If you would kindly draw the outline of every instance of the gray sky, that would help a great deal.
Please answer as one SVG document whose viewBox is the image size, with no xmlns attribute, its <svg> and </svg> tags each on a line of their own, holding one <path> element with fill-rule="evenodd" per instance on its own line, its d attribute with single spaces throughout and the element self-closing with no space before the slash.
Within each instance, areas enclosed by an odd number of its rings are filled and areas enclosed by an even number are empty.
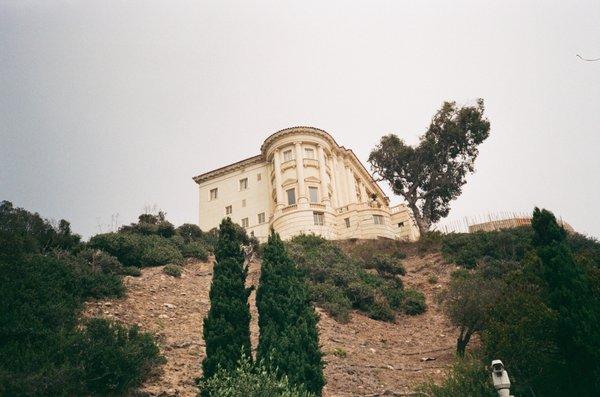
<svg viewBox="0 0 600 397">
<path fill-rule="evenodd" d="M 554 210 L 579 231 L 600 237 L 600 62 L 583 62 L 575 56 L 600 57 L 600 1 L 454 1 L 450 2 L 356 1 L 249 2 L 245 1 L 0 1 L 0 197 L 50 218 L 67 218 L 76 231 L 88 237 L 118 212 L 120 224 L 132 222 L 146 205 L 158 205 L 174 223 L 197 222 L 197 190 L 191 176 L 257 154 L 264 138 L 276 130 L 297 125 L 310 125 L 328 130 L 340 144 L 353 149 L 363 162 L 382 135 L 393 132 L 414 144 L 444 100 L 468 104 L 483 96 L 492 126 L 490 138 L 482 145 L 476 173 L 470 177 L 462 196 L 454 203 L 449 220 L 499 211 L 530 211 L 535 204 Z"/>
</svg>

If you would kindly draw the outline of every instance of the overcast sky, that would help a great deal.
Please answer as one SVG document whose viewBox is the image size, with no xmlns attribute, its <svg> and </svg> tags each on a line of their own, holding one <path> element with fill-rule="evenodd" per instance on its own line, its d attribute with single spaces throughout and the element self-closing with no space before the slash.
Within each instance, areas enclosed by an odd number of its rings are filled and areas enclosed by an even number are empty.
<svg viewBox="0 0 600 397">
<path fill-rule="evenodd" d="M 425 130 L 433 114 L 446 99 L 469 105 L 482 96 L 492 126 L 490 138 L 482 145 L 476 167 L 448 220 L 502 211 L 530 211 L 536 205 L 551 209 L 582 232 L 600 237 L 600 62 L 585 62 L 576 57 L 600 58 L 600 1 L 444 1 L 271 1 L 54 1 L 0 0 L 0 198 L 53 219 L 65 218 L 72 222 L 73 229 L 87 237 L 107 227 L 113 214 L 119 214 L 119 223 L 131 223 L 147 204 L 165 210 L 173 223 L 198 222 L 198 196 L 192 176 L 259 153 L 259 147 L 266 136 L 288 126 L 309 125 L 328 130 L 340 144 L 353 149 L 364 163 L 381 136 L 393 132 L 413 144 Z"/>
</svg>

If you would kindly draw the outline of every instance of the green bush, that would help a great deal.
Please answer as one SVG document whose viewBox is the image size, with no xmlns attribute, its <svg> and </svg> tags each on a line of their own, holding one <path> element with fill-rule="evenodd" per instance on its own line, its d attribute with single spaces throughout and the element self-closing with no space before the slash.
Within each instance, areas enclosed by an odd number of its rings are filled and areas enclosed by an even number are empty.
<svg viewBox="0 0 600 397">
<path fill-rule="evenodd" d="M 170 265 L 166 265 L 163 269 L 163 273 L 164 273 L 170 276 L 177 277 L 181 277 L 182 271 L 182 267 L 177 265 L 169 264 Z"/>
<path fill-rule="evenodd" d="M 291 385 L 286 377 L 280 378 L 276 376 L 276 372 L 261 365 L 253 365 L 249 359 L 242 358 L 237 364 L 237 368 L 233 371 L 228 371 L 221 369 L 213 376 L 207 379 L 200 381 L 199 386 L 201 391 L 200 395 L 208 397 L 276 397 L 314 397 L 314 395 L 305 391 L 301 387 Z"/>
<path fill-rule="evenodd" d="M 432 381 L 427 382 L 418 387 L 419 391 L 433 397 L 454 397 L 458 396 L 473 397 L 495 397 L 497 394 L 493 387 L 490 375 L 483 364 L 479 361 L 473 358 L 466 358 L 457 360 L 449 373 L 444 379 L 441 385 L 438 385 Z"/>
<path fill-rule="evenodd" d="M 141 276 L 141 272 L 140 268 L 133 266 L 129 266 L 123 268 L 122 274 L 126 276 L 130 276 L 137 277 Z"/>
<path fill-rule="evenodd" d="M 377 254 L 365 261 L 365 267 L 370 269 L 374 269 L 383 277 L 393 277 L 397 275 L 405 275 L 406 273 L 405 269 L 399 260 L 387 255 Z"/>
<path fill-rule="evenodd" d="M 209 255 L 207 250 L 202 243 L 196 242 L 189 242 L 191 243 L 184 244 L 181 250 L 182 254 L 184 258 L 193 258 L 197 259 L 201 261 L 207 261 Z"/>
<path fill-rule="evenodd" d="M 0 259 L 16 258 L 23 254 L 46 253 L 56 250 L 74 251 L 80 247 L 80 236 L 71 232 L 70 225 L 66 220 L 60 220 L 57 227 L 53 225 L 36 213 L 32 213 L 22 208 L 14 207 L 10 201 L 1 201 L 0 206 Z"/>
<path fill-rule="evenodd" d="M 350 317 L 350 312 L 352 308 L 352 303 L 348 298 L 344 290 L 341 288 L 331 284 L 325 283 L 318 283 L 314 284 L 309 284 L 309 290 L 311 295 L 311 299 L 319 306 L 323 308 L 326 312 L 339 322 L 345 323 L 349 321 Z"/>
<path fill-rule="evenodd" d="M 97 248 L 117 257 L 120 262 L 127 266 L 135 266 L 139 267 L 164 265 L 170 263 L 178 263 L 182 261 L 183 257 L 176 244 L 172 240 L 156 235 L 143 235 L 131 233 L 107 233 L 93 236 L 90 240 L 88 244 L 91 248 Z"/>
<path fill-rule="evenodd" d="M 85 249 L 77 254 L 78 257 L 88 262 L 91 266 L 93 270 L 99 271 L 103 273 L 116 274 L 121 274 L 123 270 L 123 266 L 122 265 L 117 258 L 107 253 L 100 250 L 89 249 Z"/>
<path fill-rule="evenodd" d="M 415 315 L 419 314 L 424 313 L 427 307 L 425 302 L 425 298 L 423 293 L 413 289 L 409 288 L 405 290 L 404 296 L 404 300 L 403 309 L 406 314 L 411 315 Z"/>
<path fill-rule="evenodd" d="M 145 248 L 141 258 L 141 263 L 145 266 L 157 266 L 165 264 L 180 263 L 183 259 L 181 252 L 173 245 L 160 242 L 161 243 L 155 243 Z"/>
<path fill-rule="evenodd" d="M 200 241 L 203 234 L 202 230 L 198 226 L 194 224 L 185 223 L 175 229 L 175 235 L 182 237 L 185 243 L 195 242 Z"/>
<path fill-rule="evenodd" d="M 11 262 L 0 262 L 0 365 L 0 395 L 37 395 L 44 396 L 106 394 L 99 390 L 125 390 L 137 385 L 141 379 L 147 376 L 149 366 L 157 362 L 144 357 L 152 357 L 151 346 L 158 351 L 150 336 L 143 336 L 143 341 L 137 341 L 133 333 L 125 344 L 115 343 L 93 331 L 98 319 L 91 322 L 93 328 L 78 329 L 78 318 L 84 299 L 91 297 L 102 297 L 114 294 L 115 290 L 122 291 L 122 284 L 115 285 L 110 284 L 120 280 L 116 275 L 103 273 L 93 269 L 84 259 L 66 254 L 50 256 L 32 255 Z M 111 330 L 124 329 L 115 325 Z M 118 372 L 118 380 L 116 384 L 114 374 Z"/>
<path fill-rule="evenodd" d="M 454 234 L 450 234 L 443 237 L 442 244 L 442 252 L 446 260 L 453 262 L 466 268 L 473 268 L 480 262 L 487 259 L 495 259 L 511 261 L 519 261 L 523 259 L 527 251 L 531 249 L 532 243 L 533 232 L 531 227 L 521 227 L 517 228 L 490 232 L 485 232 Z"/>
<path fill-rule="evenodd" d="M 147 333 L 143 333 L 135 326 L 128 328 L 122 325 L 102 319 L 90 319 L 79 336 L 76 348 L 81 354 L 78 364 L 82 366 L 85 385 L 85 390 L 98 395 L 122 395 L 132 388 L 140 385 L 149 375 L 154 367 L 165 362 L 164 358 L 159 354 L 159 350 L 152 337 Z"/>
<path fill-rule="evenodd" d="M 337 320 L 343 322 L 348 320 L 351 308 L 357 309 L 374 319 L 394 322 L 395 314 L 394 310 L 401 310 L 406 313 L 415 314 L 421 313 L 425 308 L 424 303 L 418 307 L 420 302 L 413 302 L 415 298 L 412 292 L 408 300 L 404 295 L 402 281 L 398 276 L 404 274 L 404 269 L 397 259 L 404 255 L 396 241 L 372 241 L 379 248 L 375 250 L 368 244 L 372 242 L 364 242 L 359 245 L 352 245 L 347 248 L 355 257 L 345 254 L 340 247 L 346 243 L 335 243 L 314 235 L 301 235 L 293 238 L 287 245 L 290 256 L 304 274 L 310 287 L 311 299 Z M 376 273 L 364 268 L 376 269 Z M 392 247 L 387 249 L 385 243 Z"/>
</svg>

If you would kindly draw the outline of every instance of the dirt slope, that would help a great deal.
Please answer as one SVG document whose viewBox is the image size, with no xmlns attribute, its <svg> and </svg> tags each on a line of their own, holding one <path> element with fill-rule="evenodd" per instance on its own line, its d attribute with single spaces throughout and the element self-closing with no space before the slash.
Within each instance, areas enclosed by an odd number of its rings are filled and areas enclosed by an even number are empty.
<svg viewBox="0 0 600 397">
<path fill-rule="evenodd" d="M 327 381 L 324 391 L 324 396 L 349 396 L 381 393 L 387 390 L 406 392 L 428 377 L 439 379 L 452 360 L 456 331 L 441 313 L 434 300 L 435 293 L 447 282 L 453 267 L 444 263 L 438 254 L 422 257 L 410 257 L 403 261 L 408 273 L 404 278 L 405 285 L 417 287 L 425 293 L 429 310 L 420 316 L 399 316 L 395 324 L 376 321 L 354 312 L 348 324 L 338 323 L 319 310 L 321 317 L 319 324 L 320 338 L 326 362 L 325 373 Z M 200 363 L 206 352 L 202 338 L 202 320 L 209 310 L 209 291 L 212 273 L 212 263 L 187 263 L 181 278 L 173 278 L 162 273 L 162 267 L 143 269 L 141 277 L 125 277 L 128 294 L 124 299 L 88 303 L 85 314 L 89 316 L 103 316 L 138 325 L 143 329 L 154 333 L 158 336 L 162 352 L 167 360 L 160 375 L 148 381 L 141 390 L 143 394 L 154 396 L 196 396 L 197 390 L 193 380 L 201 375 Z M 251 330 L 253 347 L 258 338 L 257 317 L 253 293 L 250 300 L 253 319 Z M 247 283 L 257 285 L 259 277 L 259 263 L 252 263 Z M 437 275 L 438 281 L 432 284 L 429 275 Z"/>
</svg>

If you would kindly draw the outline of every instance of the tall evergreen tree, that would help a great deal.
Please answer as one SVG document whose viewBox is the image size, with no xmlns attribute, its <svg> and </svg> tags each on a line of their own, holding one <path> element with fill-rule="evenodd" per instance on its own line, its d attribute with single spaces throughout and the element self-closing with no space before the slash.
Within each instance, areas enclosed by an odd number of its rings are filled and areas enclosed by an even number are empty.
<svg viewBox="0 0 600 397">
<path fill-rule="evenodd" d="M 600 298 L 592 293 L 590 282 L 584 268 L 576 262 L 566 240 L 566 231 L 557 223 L 553 214 L 547 210 L 535 208 L 532 221 L 534 232 L 534 243 L 539 260 L 539 276 L 549 307 L 555 311 L 558 319 L 557 344 L 566 362 L 569 373 L 564 375 L 569 378 L 572 391 L 581 396 L 600 396 Z"/>
<path fill-rule="evenodd" d="M 277 368 L 279 375 L 286 375 L 292 384 L 302 386 L 308 391 L 320 396 L 324 383 L 322 355 L 319 348 L 317 325 L 317 316 L 310 304 L 309 293 L 301 273 L 287 254 L 283 243 L 278 234 L 272 231 L 263 254 L 260 283 L 257 293 L 257 304 L 259 315 L 260 336 L 257 355 L 257 359 L 263 361 L 272 368 Z"/>
<path fill-rule="evenodd" d="M 238 362 L 242 356 L 251 357 L 250 330 L 249 332 L 250 314 L 248 299 L 251 290 L 245 287 L 247 269 L 244 265 L 244 257 L 239 236 L 233 223 L 230 218 L 225 218 L 220 225 L 218 241 L 215 250 L 216 262 L 214 266 L 210 295 L 211 307 L 207 316 L 204 320 L 203 334 L 206 346 L 206 357 L 202 363 L 204 380 L 214 375 L 219 367 L 232 371 L 236 368 Z"/>
</svg>

